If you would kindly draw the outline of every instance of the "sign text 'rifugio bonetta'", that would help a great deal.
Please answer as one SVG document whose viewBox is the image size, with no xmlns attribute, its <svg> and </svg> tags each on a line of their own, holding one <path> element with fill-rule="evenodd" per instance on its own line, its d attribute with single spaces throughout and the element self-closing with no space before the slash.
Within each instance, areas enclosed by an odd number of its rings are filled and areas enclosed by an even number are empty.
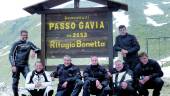
<svg viewBox="0 0 170 96">
<path fill-rule="evenodd" d="M 73 57 L 85 57 L 90 55 L 107 56 L 108 54 L 108 43 L 109 39 L 108 39 L 110 31 L 109 33 L 108 30 L 108 23 L 107 12 L 77 12 L 73 13 L 69 13 L 53 14 L 47 14 L 46 17 L 46 22 L 45 26 L 46 30 L 45 37 L 46 35 L 46 55 L 48 58 L 61 57 L 64 55 L 70 55 Z"/>
</svg>

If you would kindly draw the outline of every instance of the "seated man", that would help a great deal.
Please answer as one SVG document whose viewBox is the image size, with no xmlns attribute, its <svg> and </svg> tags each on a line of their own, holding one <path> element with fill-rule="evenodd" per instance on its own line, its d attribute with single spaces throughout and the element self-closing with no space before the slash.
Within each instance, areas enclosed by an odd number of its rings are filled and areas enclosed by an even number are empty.
<svg viewBox="0 0 170 96">
<path fill-rule="evenodd" d="M 83 85 L 83 83 L 81 79 L 81 76 L 80 69 L 78 68 L 79 67 L 71 63 L 71 57 L 67 55 L 65 56 L 64 57 L 64 64 L 62 64 L 58 65 L 55 71 L 53 73 L 52 71 L 51 77 L 57 78 L 57 77 L 59 78 L 59 82 L 57 90 L 57 92 L 56 96 L 78 96 L 80 92 Z"/>
<path fill-rule="evenodd" d="M 83 73 L 84 77 L 83 93 L 83 96 L 90 96 L 90 93 L 94 95 L 107 96 L 107 94 L 108 94 L 110 90 L 108 84 L 107 72 L 104 67 L 100 66 L 98 62 L 98 58 L 96 56 L 92 56 L 91 59 L 91 65 L 87 66 L 87 67 L 84 71 Z"/>
<path fill-rule="evenodd" d="M 29 95 L 34 96 L 52 96 L 53 92 L 52 88 L 52 84 L 50 74 L 48 72 L 44 71 L 44 66 L 41 62 L 37 61 L 35 65 L 35 70 L 32 71 L 28 73 L 28 75 L 26 77 L 26 82 L 25 86 L 27 90 L 27 91 L 22 93 L 22 96 L 26 96 L 28 95 L 31 96 Z"/>
<path fill-rule="evenodd" d="M 152 59 L 148 59 L 148 55 L 144 52 L 141 52 L 139 55 L 140 62 L 136 67 L 134 73 L 136 81 L 136 84 L 139 84 L 138 89 L 140 96 L 149 96 L 149 93 L 147 89 L 152 88 L 154 89 L 153 92 L 152 96 L 160 96 L 160 92 L 164 83 L 162 79 L 161 78 L 163 75 L 163 73 L 160 66 L 157 62 L 158 61 L 156 61 Z"/>
<path fill-rule="evenodd" d="M 132 75 L 133 77 L 133 72 L 125 67 L 123 63 L 122 64 L 121 60 L 117 60 L 116 62 L 115 60 L 115 68 L 112 69 L 114 70 L 109 70 L 108 75 L 113 78 L 112 79 L 113 83 L 112 81 L 113 94 L 117 96 L 137 96 L 137 94 L 135 90 L 132 85 L 133 83 L 133 79 Z"/>
</svg>

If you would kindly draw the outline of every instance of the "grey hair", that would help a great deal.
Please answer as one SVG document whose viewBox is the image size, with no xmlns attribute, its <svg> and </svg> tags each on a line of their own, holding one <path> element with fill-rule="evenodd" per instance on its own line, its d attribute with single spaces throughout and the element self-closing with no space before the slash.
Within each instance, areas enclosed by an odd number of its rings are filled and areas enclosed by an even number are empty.
<svg viewBox="0 0 170 96">
<path fill-rule="evenodd" d="M 67 59 L 71 60 L 71 56 L 67 55 L 66 55 L 62 58 L 69 58 Z"/>
<path fill-rule="evenodd" d="M 41 63 L 44 67 L 44 64 L 39 60 L 38 59 L 35 63 L 36 66 L 37 63 Z"/>
<path fill-rule="evenodd" d="M 119 62 L 121 62 L 123 64 L 122 60 L 118 59 L 119 60 L 114 61 L 114 63 Z"/>
</svg>

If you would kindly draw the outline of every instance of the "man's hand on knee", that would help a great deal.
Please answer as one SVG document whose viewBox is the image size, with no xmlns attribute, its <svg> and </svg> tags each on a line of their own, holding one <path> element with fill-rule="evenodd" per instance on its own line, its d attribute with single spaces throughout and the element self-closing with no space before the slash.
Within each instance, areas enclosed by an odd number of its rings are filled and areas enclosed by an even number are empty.
<svg viewBox="0 0 170 96">
<path fill-rule="evenodd" d="M 102 89 L 103 87 L 100 82 L 101 81 L 96 80 L 96 86 L 98 89 Z"/>
</svg>

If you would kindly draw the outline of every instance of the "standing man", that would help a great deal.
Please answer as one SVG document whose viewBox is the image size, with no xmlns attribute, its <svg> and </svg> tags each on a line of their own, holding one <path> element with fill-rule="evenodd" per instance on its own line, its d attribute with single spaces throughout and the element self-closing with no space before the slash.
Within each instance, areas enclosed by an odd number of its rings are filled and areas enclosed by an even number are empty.
<svg viewBox="0 0 170 96">
<path fill-rule="evenodd" d="M 115 42 L 115 46 L 114 44 L 115 51 L 120 51 L 122 55 L 126 65 L 132 70 L 134 70 L 134 69 L 136 65 L 136 63 L 137 65 L 139 61 L 138 58 L 138 52 L 140 49 L 139 43 L 138 42 L 135 36 L 128 33 L 127 34 L 127 30 L 125 26 L 124 25 L 120 25 L 119 28 L 119 34 L 121 34 L 117 36 Z"/>
<path fill-rule="evenodd" d="M 32 42 L 28 41 L 27 42 L 28 36 L 28 32 L 26 30 L 22 30 L 20 33 L 20 40 L 14 43 L 10 51 L 9 58 L 11 65 L 12 72 L 12 76 L 13 80 L 12 87 L 14 95 L 14 96 L 18 96 L 18 86 L 20 75 L 20 73 L 22 73 L 24 77 L 25 79 L 28 72 L 29 72 L 29 68 L 28 64 L 29 54 L 32 49 L 33 51 L 33 56 L 35 56 L 35 53 L 39 53 L 40 51 L 40 49 L 35 46 Z"/>
<path fill-rule="evenodd" d="M 96 56 L 92 56 L 91 59 L 91 65 L 87 66 L 88 67 L 84 70 L 83 74 L 84 78 L 83 93 L 83 96 L 90 96 L 90 94 L 93 94 L 99 96 L 107 96 L 109 94 L 110 90 L 110 88 L 108 84 L 109 83 L 108 81 L 108 77 L 106 69 L 100 65 L 99 65 L 98 61 L 98 57 Z"/>
<path fill-rule="evenodd" d="M 80 92 L 83 85 L 83 83 L 81 79 L 82 78 L 81 76 L 80 69 L 78 68 L 79 67 L 71 63 L 71 57 L 67 55 L 65 55 L 64 58 L 64 64 L 62 64 L 58 65 L 55 71 L 53 73 L 52 71 L 51 77 L 55 78 L 59 78 L 59 82 L 57 90 L 57 94 L 54 96 L 78 96 Z"/>
<path fill-rule="evenodd" d="M 135 77 L 134 78 L 136 79 L 136 83 L 138 86 L 139 84 L 138 89 L 140 96 L 149 96 L 149 93 L 147 89 L 149 88 L 153 88 L 154 89 L 153 92 L 152 96 L 160 96 L 160 92 L 162 88 L 164 83 L 162 79 L 161 78 L 163 75 L 163 73 L 160 66 L 157 62 L 158 61 L 156 61 L 152 59 L 148 59 L 148 55 L 144 52 L 141 52 L 139 55 L 140 62 L 136 67 L 134 73 Z"/>
</svg>

